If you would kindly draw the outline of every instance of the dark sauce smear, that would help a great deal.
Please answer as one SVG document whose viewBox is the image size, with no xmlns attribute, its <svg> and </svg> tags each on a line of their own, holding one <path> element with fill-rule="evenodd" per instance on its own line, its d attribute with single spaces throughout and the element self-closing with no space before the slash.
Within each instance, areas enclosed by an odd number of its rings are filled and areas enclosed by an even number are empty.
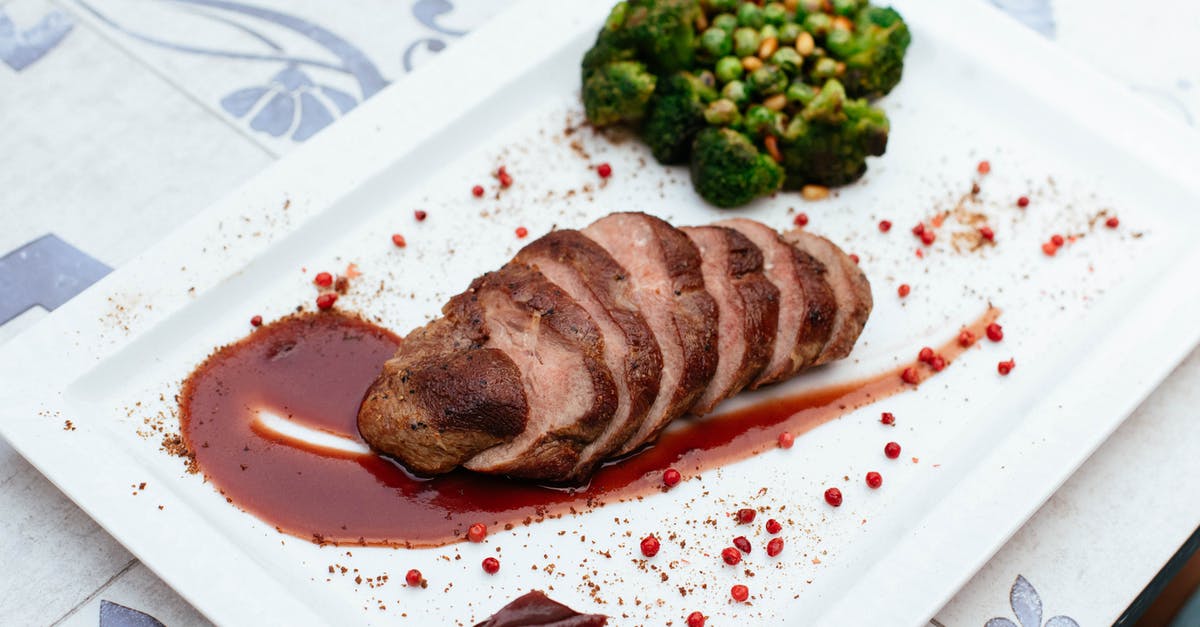
<svg viewBox="0 0 1200 627">
<path fill-rule="evenodd" d="M 566 606 L 551 599 L 539 590 L 534 590 L 512 601 L 486 620 L 475 625 L 475 627 L 520 627 L 524 626 L 553 627 L 604 627 L 608 622 L 607 617 L 597 614 L 582 614 Z"/>
<path fill-rule="evenodd" d="M 320 543 L 435 547 L 464 539 L 468 526 L 479 521 L 497 529 L 590 510 L 610 501 L 645 495 L 662 489 L 661 473 L 670 466 L 692 475 L 773 447 L 782 430 L 797 435 L 869 403 L 913 387 L 900 381 L 898 368 L 867 379 L 762 402 L 754 406 L 718 416 L 680 422 L 646 448 L 600 469 L 586 486 L 568 488 L 539 485 L 460 471 L 432 478 L 415 477 L 384 456 L 313 443 L 265 425 L 258 417 L 261 410 L 360 448 L 366 447 L 356 428 L 357 409 L 364 392 L 402 341 L 397 335 L 361 319 L 332 312 L 290 316 L 260 328 L 239 342 L 218 349 L 186 379 L 180 398 L 183 440 L 200 470 L 228 501 L 284 532 Z M 969 327 L 977 338 L 999 312 L 991 310 Z M 949 362 L 966 348 L 950 341 L 939 353 Z M 921 379 L 933 374 L 923 364 L 907 364 L 919 369 Z"/>
</svg>

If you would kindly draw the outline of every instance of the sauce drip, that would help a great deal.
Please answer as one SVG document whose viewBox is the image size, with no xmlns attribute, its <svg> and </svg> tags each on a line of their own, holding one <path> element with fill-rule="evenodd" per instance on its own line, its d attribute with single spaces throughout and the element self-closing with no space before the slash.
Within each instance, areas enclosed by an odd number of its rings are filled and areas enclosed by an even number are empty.
<svg viewBox="0 0 1200 627">
<path fill-rule="evenodd" d="M 482 521 L 494 529 L 592 509 L 614 499 L 627 499 L 662 489 L 662 472 L 669 467 L 687 469 L 693 474 L 744 458 L 773 446 L 782 430 L 797 435 L 862 406 L 913 387 L 902 382 L 898 372 L 910 365 L 918 369 L 922 380 L 934 372 L 923 364 L 908 364 L 870 378 L 770 400 L 723 415 L 681 422 L 663 434 L 655 444 L 598 470 L 586 486 L 572 488 L 550 487 L 461 471 L 430 478 L 415 477 L 390 459 L 368 452 L 356 426 L 357 409 L 363 394 L 402 341 L 395 334 L 365 321 L 334 312 L 294 315 L 256 329 L 248 338 L 218 349 L 187 378 L 180 397 L 182 435 L 201 472 L 230 502 L 284 532 L 320 543 L 408 546 L 436 546 L 462 540 L 469 525 Z M 321 438 L 299 437 L 290 429 L 272 428 L 259 415 L 269 413 Z M 999 313 L 994 308 L 969 327 L 978 338 Z M 950 341 L 938 352 L 949 362 L 966 348 Z"/>
</svg>

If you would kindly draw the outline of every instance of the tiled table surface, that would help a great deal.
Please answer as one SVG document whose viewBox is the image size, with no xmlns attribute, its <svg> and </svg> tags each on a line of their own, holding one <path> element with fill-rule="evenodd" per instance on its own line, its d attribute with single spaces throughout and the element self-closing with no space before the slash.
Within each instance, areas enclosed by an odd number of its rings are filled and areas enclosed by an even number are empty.
<svg viewBox="0 0 1200 627">
<path fill-rule="evenodd" d="M 253 0 L 251 4 L 218 0 L 0 0 L 0 219 L 0 284 L 9 288 L 30 265 L 28 254 L 5 255 L 50 232 L 93 259 L 82 274 L 119 266 L 167 232 L 386 85 L 395 82 L 506 5 L 508 0 L 322 1 Z M 935 618 L 942 625 L 1014 625 L 1046 625 L 1093 624 L 1111 624 L 1200 523 L 1200 499 L 1190 481 L 1200 474 L 1200 432 L 1191 416 L 1200 399 L 1200 351 L 1196 351 Z M 7 445 L 0 443 L 0 624 L 96 624 L 101 598 L 145 610 L 169 625 L 204 624 L 204 618 L 103 531 Z M 993 0 L 1070 52 L 1081 56 L 1185 124 L 1196 126 L 1200 112 L 1200 5 L 1182 0 L 1158 2 L 1151 13 L 1117 0 Z M 37 307 L 0 326 L 0 344 L 46 314 Z"/>
</svg>

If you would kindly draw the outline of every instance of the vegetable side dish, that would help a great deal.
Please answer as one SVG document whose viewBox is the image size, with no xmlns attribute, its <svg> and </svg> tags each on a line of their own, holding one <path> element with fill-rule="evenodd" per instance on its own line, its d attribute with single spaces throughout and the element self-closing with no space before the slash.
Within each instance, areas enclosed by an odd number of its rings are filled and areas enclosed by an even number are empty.
<svg viewBox="0 0 1200 627">
<path fill-rule="evenodd" d="M 693 184 L 700 195 L 718 207 L 735 207 L 781 189 L 797 189 L 810 184 L 832 186 L 850 183 L 865 174 L 867 157 L 883 155 L 890 129 L 887 115 L 869 102 L 886 94 L 899 82 L 910 34 L 900 15 L 892 9 L 873 6 L 862 0 L 792 0 L 762 4 L 735 0 L 630 0 L 616 4 L 582 63 L 583 99 L 588 120 L 597 127 L 625 124 L 637 129 L 657 160 L 664 164 L 690 164 Z"/>
</svg>

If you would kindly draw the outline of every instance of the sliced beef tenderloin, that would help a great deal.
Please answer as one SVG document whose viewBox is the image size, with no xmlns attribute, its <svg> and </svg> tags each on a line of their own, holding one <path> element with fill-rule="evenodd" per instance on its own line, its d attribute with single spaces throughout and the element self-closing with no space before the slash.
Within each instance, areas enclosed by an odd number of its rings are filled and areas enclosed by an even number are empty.
<svg viewBox="0 0 1200 627">
<path fill-rule="evenodd" d="M 539 238 L 521 250 L 514 260 L 534 267 L 570 296 L 590 315 L 604 336 L 604 359 L 616 382 L 617 407 L 607 428 L 580 452 L 579 459 L 567 480 L 587 478 L 599 463 L 619 449 L 638 429 L 657 396 L 662 370 L 662 357 L 653 333 L 637 308 L 633 287 L 624 270 L 604 249 L 577 230 L 558 230 Z"/>
<path fill-rule="evenodd" d="M 534 268 L 518 263 L 510 263 L 499 271 L 477 278 L 468 291 L 453 298 L 448 306 L 457 316 L 485 319 L 488 330 L 487 347 L 498 349 L 511 359 L 519 372 L 529 411 L 525 429 L 513 439 L 480 452 L 463 464 L 468 469 L 485 473 L 555 481 L 568 477 L 578 462 L 580 453 L 608 427 L 617 406 L 617 392 L 612 375 L 604 361 L 604 339 L 598 326 L 578 303 Z"/>
<path fill-rule="evenodd" d="M 784 234 L 783 239 L 820 261 L 828 269 L 827 278 L 837 303 L 830 335 L 827 342 L 812 365 L 818 365 L 846 357 L 850 353 L 865 325 L 873 306 L 873 300 L 869 281 L 857 263 L 829 239 L 798 229 Z"/>
<path fill-rule="evenodd" d="M 654 438 L 670 421 L 686 412 L 701 395 L 717 369 L 717 304 L 705 289 L 699 252 L 696 247 L 682 232 L 661 220 L 643 213 L 615 213 L 598 220 L 583 230 L 584 234 L 605 249 L 627 272 L 632 283 L 639 310 L 653 331 L 662 354 L 663 370 L 657 397 L 638 430 L 616 453 L 628 453 Z"/>
<path fill-rule="evenodd" d="M 787 379 L 814 362 L 829 338 L 835 315 L 836 304 L 833 293 L 826 279 L 826 270 L 822 264 L 810 255 L 783 241 L 776 231 L 758 222 L 743 218 L 735 218 L 716 223 L 739 231 L 754 243 L 764 254 L 764 274 L 780 291 L 780 303 L 777 332 L 770 362 L 752 384 L 753 388 Z"/>
<path fill-rule="evenodd" d="M 485 449 L 510 441 L 525 430 L 529 410 L 520 373 L 515 363 L 501 350 L 483 347 L 487 334 L 481 320 L 475 325 L 459 324 L 445 318 L 440 318 L 409 334 L 394 357 L 386 362 L 380 375 L 366 393 L 358 414 L 358 427 L 362 436 L 375 449 L 395 457 L 416 473 L 430 475 L 448 472 Z"/>
<path fill-rule="evenodd" d="M 702 257 L 702 270 L 706 288 L 716 301 L 718 309 L 718 347 L 719 359 L 716 372 L 705 391 L 691 408 L 692 413 L 702 415 L 712 410 L 718 403 L 736 394 L 748 385 L 762 372 L 772 357 L 779 312 L 779 291 L 763 273 L 763 255 L 759 248 L 744 235 L 731 228 L 716 226 L 680 228 L 696 245 Z"/>
</svg>

